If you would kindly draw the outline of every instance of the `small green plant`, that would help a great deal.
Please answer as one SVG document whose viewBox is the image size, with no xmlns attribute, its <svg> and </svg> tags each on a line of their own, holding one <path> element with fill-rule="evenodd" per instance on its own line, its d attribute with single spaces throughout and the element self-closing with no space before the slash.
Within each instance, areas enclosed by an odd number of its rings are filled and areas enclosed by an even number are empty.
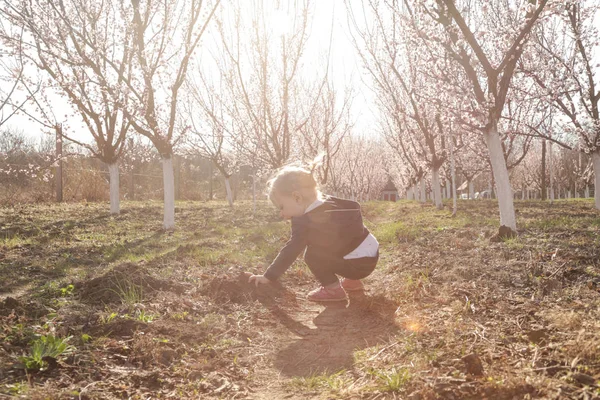
<svg viewBox="0 0 600 400">
<path fill-rule="evenodd" d="M 17 395 L 26 394 L 28 391 L 29 387 L 27 383 L 28 382 L 17 382 L 17 383 L 6 385 L 7 389 L 8 388 L 11 395 Z"/>
<path fill-rule="evenodd" d="M 411 378 L 410 371 L 406 368 L 402 368 L 398 369 L 394 368 L 389 371 L 374 371 L 374 375 L 377 377 L 380 382 L 380 390 L 388 392 L 397 392 L 404 388 Z"/>
<path fill-rule="evenodd" d="M 144 310 L 137 310 L 135 315 L 135 319 L 136 319 L 143 322 L 148 323 L 152 322 L 154 320 L 155 316 L 151 314 L 146 314 Z"/>
<path fill-rule="evenodd" d="M 63 297 L 71 296 L 72 295 L 75 288 L 74 285 L 70 284 L 65 287 L 61 288 L 60 289 L 60 296 Z"/>
<path fill-rule="evenodd" d="M 69 345 L 68 342 L 72 337 L 60 338 L 53 335 L 48 335 L 46 336 L 41 336 L 32 343 L 29 355 L 20 357 L 19 359 L 23 364 L 24 368 L 28 370 L 44 370 L 48 365 L 47 357 L 57 359 L 61 356 L 68 354 L 74 350 L 73 346 Z"/>
<path fill-rule="evenodd" d="M 102 324 L 107 324 L 114 320 L 118 315 L 116 312 L 111 312 L 111 313 L 105 316 L 106 315 L 102 315 L 100 318 L 101 325 Z"/>
<path fill-rule="evenodd" d="M 84 333 L 84 334 L 81 335 L 81 340 L 84 344 L 89 342 L 92 338 L 93 337 L 89 335 Z"/>
<path fill-rule="evenodd" d="M 171 319 L 182 321 L 186 319 L 189 313 L 186 311 L 184 311 L 180 313 L 173 313 L 170 315 Z"/>
</svg>

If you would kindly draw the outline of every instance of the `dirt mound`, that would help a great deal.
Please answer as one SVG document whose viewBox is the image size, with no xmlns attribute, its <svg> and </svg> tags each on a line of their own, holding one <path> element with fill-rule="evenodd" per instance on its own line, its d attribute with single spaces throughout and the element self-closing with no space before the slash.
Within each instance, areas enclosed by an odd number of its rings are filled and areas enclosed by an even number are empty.
<svg viewBox="0 0 600 400">
<path fill-rule="evenodd" d="M 269 303 L 275 301 L 289 301 L 295 303 L 295 294 L 285 288 L 278 282 L 268 284 L 264 284 L 257 287 L 253 284 L 247 281 L 251 273 L 240 271 L 231 271 L 228 273 L 214 278 L 200 289 L 201 294 L 208 297 L 221 304 L 226 303 L 244 304 L 253 302 L 257 300 L 263 303 Z"/>
<path fill-rule="evenodd" d="M 16 315 L 26 315 L 30 317 L 35 318 L 39 317 L 47 313 L 47 310 L 41 305 L 35 302 L 31 301 L 23 302 L 16 299 L 12 297 L 8 296 L 2 301 L 0 301 L 0 315 L 5 317 L 10 315 L 14 313 Z"/>
<path fill-rule="evenodd" d="M 77 285 L 77 291 L 81 296 L 81 300 L 93 304 L 101 304 L 125 302 L 129 301 L 138 302 L 159 291 L 172 291 L 178 293 L 182 293 L 185 289 L 179 284 L 172 282 L 155 278 L 144 268 L 138 265 L 129 263 L 117 267 L 101 276 Z"/>
<path fill-rule="evenodd" d="M 108 323 L 94 327 L 90 332 L 94 336 L 127 337 L 131 337 L 138 330 L 143 329 L 147 326 L 145 323 L 131 319 L 122 318 L 124 319 L 117 319 Z"/>
</svg>

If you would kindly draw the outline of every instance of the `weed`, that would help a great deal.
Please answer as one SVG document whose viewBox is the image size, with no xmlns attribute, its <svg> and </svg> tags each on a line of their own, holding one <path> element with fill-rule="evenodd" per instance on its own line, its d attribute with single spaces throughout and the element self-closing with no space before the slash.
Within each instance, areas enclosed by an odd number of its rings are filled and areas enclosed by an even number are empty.
<svg viewBox="0 0 600 400">
<path fill-rule="evenodd" d="M 101 324 L 107 324 L 114 320 L 118 315 L 116 312 L 112 312 L 106 316 L 104 315 L 101 316 L 100 319 Z"/>
<path fill-rule="evenodd" d="M 144 300 L 143 287 L 132 282 L 127 280 L 120 280 L 117 278 L 114 283 L 115 283 L 116 289 L 110 289 L 119 296 L 121 302 L 131 308 L 136 304 L 140 303 Z"/>
<path fill-rule="evenodd" d="M 17 383 L 6 385 L 6 386 L 9 390 L 10 394 L 15 395 L 20 395 L 28 393 L 29 387 L 27 383 L 28 382 L 17 382 Z"/>
<path fill-rule="evenodd" d="M 156 317 L 152 314 L 146 314 L 144 310 L 137 310 L 135 315 L 135 319 L 143 322 L 148 323 L 152 322 L 155 318 Z"/>
<path fill-rule="evenodd" d="M 189 313 L 186 311 L 184 311 L 180 313 L 177 312 L 173 313 L 170 314 L 170 318 L 174 320 L 182 321 L 186 319 Z"/>
<path fill-rule="evenodd" d="M 32 343 L 29 355 L 20 357 L 19 359 L 23 364 L 24 368 L 28 370 L 44 370 L 48 365 L 47 357 L 57 359 L 62 355 L 68 354 L 74 350 L 73 346 L 69 345 L 68 342 L 71 338 L 71 336 L 64 338 L 55 337 L 54 335 L 49 335 L 45 336 L 41 336 Z"/>
<path fill-rule="evenodd" d="M 313 373 L 306 377 L 297 377 L 292 379 L 290 386 L 296 389 L 312 390 L 323 389 L 327 389 L 334 392 L 338 392 L 347 386 L 349 378 L 343 376 L 346 370 L 342 370 L 328 375 L 327 371 L 320 373 Z"/>
<path fill-rule="evenodd" d="M 371 371 L 371 374 L 375 375 L 380 383 L 379 387 L 381 391 L 390 392 L 397 392 L 401 390 L 410 382 L 411 376 L 410 372 L 407 368 L 403 368 L 397 369 L 395 367 L 388 371 L 379 371 L 375 370 Z"/>
<path fill-rule="evenodd" d="M 75 288 L 74 285 L 70 284 L 65 287 L 61 288 L 60 288 L 59 292 L 61 297 L 71 296 L 72 295 Z"/>
</svg>

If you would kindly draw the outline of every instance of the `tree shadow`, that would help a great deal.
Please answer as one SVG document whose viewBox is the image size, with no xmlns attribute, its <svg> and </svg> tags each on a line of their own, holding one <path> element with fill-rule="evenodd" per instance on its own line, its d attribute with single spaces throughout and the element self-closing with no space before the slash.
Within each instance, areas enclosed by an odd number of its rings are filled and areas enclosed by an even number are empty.
<svg viewBox="0 0 600 400">
<path fill-rule="evenodd" d="M 311 328 L 292 318 L 287 314 L 280 310 L 274 314 L 282 324 L 292 331 L 298 333 L 302 338 L 278 351 L 274 363 L 276 368 L 288 376 L 308 376 L 325 373 L 332 373 L 345 369 L 351 369 L 354 364 L 354 351 L 381 344 L 388 343 L 390 337 L 395 335 L 401 330 L 394 324 L 394 315 L 398 305 L 383 296 L 368 296 L 361 292 L 351 296 L 348 304 L 342 303 L 325 304 L 325 309 L 312 320 L 317 329 Z"/>
</svg>

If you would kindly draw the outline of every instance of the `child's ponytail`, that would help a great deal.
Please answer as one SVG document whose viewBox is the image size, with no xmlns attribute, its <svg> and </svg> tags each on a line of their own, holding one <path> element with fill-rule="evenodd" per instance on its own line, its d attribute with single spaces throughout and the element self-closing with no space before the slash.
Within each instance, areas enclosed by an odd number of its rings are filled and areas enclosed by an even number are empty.
<svg viewBox="0 0 600 400">
<path fill-rule="evenodd" d="M 312 176 L 314 177 L 314 171 L 318 168 L 323 165 L 326 154 L 323 150 L 309 163 L 308 164 L 308 168 Z"/>
<path fill-rule="evenodd" d="M 288 195 L 295 191 L 301 192 L 307 195 L 313 194 L 320 198 L 321 194 L 318 187 L 314 174 L 315 170 L 322 165 L 325 157 L 325 153 L 321 152 L 308 164 L 297 163 L 289 164 L 277 170 L 273 176 L 268 182 L 268 194 L 271 199 L 275 193 Z"/>
</svg>

